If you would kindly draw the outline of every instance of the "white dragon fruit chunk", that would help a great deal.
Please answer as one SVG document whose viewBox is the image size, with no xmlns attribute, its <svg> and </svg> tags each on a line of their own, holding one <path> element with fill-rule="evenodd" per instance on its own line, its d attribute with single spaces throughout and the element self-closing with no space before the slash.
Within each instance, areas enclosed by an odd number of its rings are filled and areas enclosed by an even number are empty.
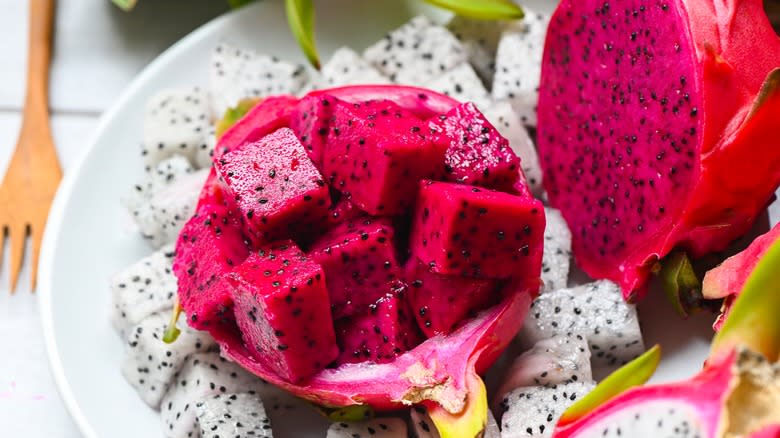
<svg viewBox="0 0 780 438">
<path fill-rule="evenodd" d="M 275 57 L 257 53 L 253 50 L 238 48 L 226 43 L 222 43 L 217 46 L 212 53 L 209 75 L 210 91 L 212 106 L 212 114 L 215 119 L 221 118 L 227 109 L 236 105 L 241 99 L 284 94 L 297 94 L 308 81 L 308 73 L 303 65 L 286 62 Z"/>
<path fill-rule="evenodd" d="M 415 438 L 440 438 L 440 435 L 428 413 L 424 407 L 418 405 L 411 409 L 411 422 L 412 436 Z M 483 438 L 500 438 L 500 431 L 496 419 L 490 410 L 488 410 L 487 421 L 483 435 Z"/>
<path fill-rule="evenodd" d="M 175 373 L 179 371 L 186 357 L 194 353 L 208 350 L 216 347 L 216 343 L 204 332 L 199 332 L 190 328 L 184 323 L 180 334 L 175 343 L 167 344 L 162 340 L 166 328 L 169 322 L 169 315 L 157 313 L 147 317 L 129 331 L 121 367 L 121 372 L 129 384 L 135 389 L 146 404 L 155 409 L 159 408 L 160 402 L 167 390 Z"/>
<path fill-rule="evenodd" d="M 187 158 L 191 164 L 195 164 L 198 151 L 208 147 L 208 138 L 211 125 L 209 94 L 203 88 L 197 87 L 189 88 L 168 89 L 159 92 L 150 98 L 147 103 L 144 117 L 143 126 L 142 156 L 147 167 L 153 167 L 162 161 L 175 155 L 181 155 Z"/>
<path fill-rule="evenodd" d="M 498 47 L 496 57 L 496 69 L 492 89 L 493 98 L 497 100 L 508 99 L 516 111 L 520 116 L 523 123 L 528 126 L 536 126 L 536 116 L 543 50 L 546 32 L 550 17 L 546 15 L 526 10 L 526 15 L 523 20 L 507 28 L 502 35 Z"/>
<path fill-rule="evenodd" d="M 472 19 L 455 15 L 446 26 L 451 33 L 462 43 L 467 54 L 468 60 L 486 85 L 492 85 L 495 70 L 495 61 L 498 44 L 503 30 L 507 24 L 499 21 Z"/>
<path fill-rule="evenodd" d="M 349 47 L 342 47 L 335 51 L 331 58 L 322 67 L 320 80 L 318 84 L 319 88 L 326 88 L 350 85 L 373 84 L 388 84 L 392 83 L 389 79 L 372 66 L 357 53 Z"/>
<path fill-rule="evenodd" d="M 219 394 L 207 397 L 196 403 L 197 418 L 202 438 L 263 438 L 269 438 L 273 436 L 270 418 L 266 414 L 262 401 L 255 395 L 244 393 Z"/>
<path fill-rule="evenodd" d="M 446 72 L 424 85 L 424 87 L 451 97 L 461 102 L 474 102 L 480 109 L 489 106 L 491 100 L 489 92 L 487 91 L 471 65 L 467 63 L 464 63 Z"/>
<path fill-rule="evenodd" d="M 124 339 L 128 330 L 139 323 L 145 318 L 152 314 L 172 309 L 177 291 L 177 280 L 172 271 L 172 264 L 175 250 L 173 245 L 168 245 L 131 265 L 113 276 L 110 282 L 110 286 L 112 294 L 112 307 L 110 317 L 113 326 Z"/>
<path fill-rule="evenodd" d="M 506 373 L 500 388 L 495 393 L 500 397 L 519 387 L 543 386 L 547 387 L 576 382 L 592 382 L 593 378 L 590 364 L 591 354 L 584 336 L 577 334 L 561 335 L 539 341 L 531 348 L 516 358 Z"/>
<path fill-rule="evenodd" d="M 645 350 L 635 306 L 624 301 L 620 286 L 605 279 L 575 287 L 546 292 L 540 295 L 533 303 L 519 336 L 522 345 L 530 346 L 541 340 L 558 335 L 579 334 L 586 338 L 591 351 L 591 357 L 594 374 L 601 375 L 603 371 L 613 370 L 640 355 Z"/>
<path fill-rule="evenodd" d="M 180 370 L 174 376 L 173 380 L 160 405 L 161 417 L 164 435 L 168 438 L 198 438 L 200 434 L 200 427 L 197 420 L 197 402 L 206 397 L 222 393 L 233 393 L 240 392 L 258 396 L 263 399 L 274 394 L 277 390 L 269 384 L 257 377 L 248 373 L 239 366 L 220 357 L 218 353 L 197 353 L 188 357 Z"/>
<path fill-rule="evenodd" d="M 161 161 L 153 166 L 147 166 L 143 181 L 134 185 L 132 189 L 122 196 L 120 200 L 122 204 L 128 211 L 132 211 L 138 208 L 149 200 L 156 191 L 160 190 L 179 178 L 187 174 L 193 173 L 194 169 L 187 158 L 179 154 L 176 154 Z"/>
<path fill-rule="evenodd" d="M 544 234 L 544 246 L 541 278 L 543 282 L 542 293 L 549 291 L 553 291 L 567 287 L 571 258 L 571 248 L 572 236 L 567 224 L 559 210 L 547 207 L 545 208 L 546 222 L 546 226 Z"/>
<path fill-rule="evenodd" d="M 146 202 L 130 212 L 132 218 L 136 224 L 143 238 L 156 248 L 169 243 L 175 242 L 181 229 L 194 212 L 198 199 L 200 191 L 209 173 L 209 169 L 202 169 L 196 172 L 182 176 L 161 189 L 155 191 Z"/>
<path fill-rule="evenodd" d="M 499 132 L 503 136 L 509 140 L 510 146 L 521 159 L 521 167 L 531 190 L 537 196 L 543 192 L 542 181 L 542 173 L 536 148 L 525 127 L 521 122 L 519 117 L 508 100 L 495 101 L 490 105 L 482 109 L 484 114 Z"/>
<path fill-rule="evenodd" d="M 592 382 L 574 382 L 550 387 L 537 386 L 517 388 L 505 396 L 501 404 L 503 411 L 501 418 L 501 438 L 538 437 L 551 437 L 559 418 L 568 407 L 592 390 L 596 385 Z"/>
<path fill-rule="evenodd" d="M 208 130 L 206 140 L 197 151 L 195 158 L 195 165 L 199 168 L 211 168 L 213 159 L 213 152 L 217 144 L 216 129 L 215 125 L 211 125 Z"/>
<path fill-rule="evenodd" d="M 461 43 L 445 28 L 434 24 L 427 18 L 423 16 L 418 16 L 402 26 L 390 32 L 383 39 L 367 48 L 363 53 L 363 57 L 392 81 L 400 84 L 421 86 L 436 78 L 445 72 L 467 61 L 467 55 Z"/>
<path fill-rule="evenodd" d="M 327 432 L 326 438 L 406 438 L 408 435 L 406 422 L 402 419 L 398 418 L 375 418 L 375 419 L 354 423 L 338 422 L 331 425 Z"/>
</svg>

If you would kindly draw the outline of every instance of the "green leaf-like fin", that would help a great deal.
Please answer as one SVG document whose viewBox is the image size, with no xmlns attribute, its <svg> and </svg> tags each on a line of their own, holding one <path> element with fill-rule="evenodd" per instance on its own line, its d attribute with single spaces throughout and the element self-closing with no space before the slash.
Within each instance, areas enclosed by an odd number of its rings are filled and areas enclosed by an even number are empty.
<svg viewBox="0 0 780 438">
<path fill-rule="evenodd" d="M 665 294 L 676 310 L 681 316 L 686 317 L 700 308 L 703 299 L 701 291 L 701 284 L 686 253 L 682 252 L 676 252 L 664 258 L 661 264 L 660 276 Z"/>
<path fill-rule="evenodd" d="M 319 408 L 322 412 L 330 421 L 337 422 L 357 422 L 367 420 L 372 418 L 376 415 L 374 409 L 367 405 L 355 405 L 339 408 L 329 408 L 321 407 Z"/>
<path fill-rule="evenodd" d="M 320 69 L 320 63 L 315 41 L 314 36 L 314 9 L 312 0 L 285 0 L 286 10 L 289 26 L 293 34 L 310 63 L 316 68 Z"/>
<path fill-rule="evenodd" d="M 503 20 L 520 19 L 524 17 L 524 13 L 521 7 L 510 0 L 425 0 L 429 3 L 438 7 L 449 10 L 461 16 L 477 19 L 488 20 Z"/>
<path fill-rule="evenodd" d="M 121 9 L 125 11 L 129 11 L 133 9 L 135 6 L 137 2 L 137 0 L 112 0 L 113 3 Z"/>
<path fill-rule="evenodd" d="M 762 353 L 766 358 L 773 362 L 780 359 L 780 318 L 777 313 L 780 308 L 780 241 L 777 241 L 768 249 L 753 270 L 735 301 L 728 316 L 721 329 L 715 337 L 711 347 L 711 356 L 730 349 L 739 345 L 744 345 L 756 352 Z"/>
<path fill-rule="evenodd" d="M 182 310 L 177 295 L 175 302 L 174 307 L 172 311 L 171 319 L 163 334 L 163 340 L 166 344 L 170 344 L 176 341 L 181 332 L 177 325 L 178 320 Z"/>
<path fill-rule="evenodd" d="M 226 110 L 221 119 L 217 121 L 215 128 L 215 133 L 218 140 L 229 128 L 230 128 L 243 117 L 256 105 L 262 100 L 259 98 L 246 98 L 239 101 L 235 107 L 231 107 Z"/>
<path fill-rule="evenodd" d="M 654 373 L 661 359 L 661 349 L 659 345 L 655 345 L 637 358 L 615 371 L 599 383 L 592 391 L 569 407 L 562 415 L 558 424 L 563 425 L 573 422 L 585 416 L 611 399 L 634 387 L 644 384 Z"/>
<path fill-rule="evenodd" d="M 228 5 L 233 9 L 239 8 L 253 2 L 255 0 L 228 0 Z"/>
</svg>

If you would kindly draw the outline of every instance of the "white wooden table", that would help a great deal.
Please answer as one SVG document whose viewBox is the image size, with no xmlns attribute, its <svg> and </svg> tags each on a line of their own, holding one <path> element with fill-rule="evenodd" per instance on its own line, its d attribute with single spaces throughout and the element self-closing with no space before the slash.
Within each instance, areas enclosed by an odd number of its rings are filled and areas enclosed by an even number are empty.
<svg viewBox="0 0 780 438">
<path fill-rule="evenodd" d="M 125 14 L 113 7 L 108 0 L 58 0 L 55 43 L 51 76 L 51 105 L 53 113 L 53 129 L 60 161 L 66 173 L 82 151 L 101 112 L 107 109 L 136 74 L 162 51 L 194 28 L 226 10 L 225 0 L 141 0 L 138 8 L 132 14 Z M 80 436 L 62 404 L 50 375 L 40 327 L 36 296 L 29 292 L 29 264 L 25 265 L 16 295 L 9 296 L 7 263 L 0 272 L 0 431 L 2 437 L 59 438 L 75 438 Z M 21 0 L 0 0 L 0 140 L 0 172 L 4 172 L 16 142 L 24 93 L 28 3 Z"/>
</svg>

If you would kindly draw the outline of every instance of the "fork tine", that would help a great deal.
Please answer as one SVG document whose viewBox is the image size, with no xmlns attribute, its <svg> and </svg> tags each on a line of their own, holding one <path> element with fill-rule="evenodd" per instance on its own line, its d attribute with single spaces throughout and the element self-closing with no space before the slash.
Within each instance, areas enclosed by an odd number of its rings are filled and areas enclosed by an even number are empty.
<svg viewBox="0 0 780 438">
<path fill-rule="evenodd" d="M 27 233 L 27 225 L 23 223 L 10 224 L 9 229 L 10 253 L 10 265 L 11 293 L 15 293 L 19 276 L 22 266 Z"/>
<path fill-rule="evenodd" d="M 44 224 L 36 225 L 30 230 L 30 234 L 32 247 L 31 284 L 31 292 L 35 292 L 37 283 L 38 263 L 41 244 L 45 221 L 44 219 Z"/>
</svg>

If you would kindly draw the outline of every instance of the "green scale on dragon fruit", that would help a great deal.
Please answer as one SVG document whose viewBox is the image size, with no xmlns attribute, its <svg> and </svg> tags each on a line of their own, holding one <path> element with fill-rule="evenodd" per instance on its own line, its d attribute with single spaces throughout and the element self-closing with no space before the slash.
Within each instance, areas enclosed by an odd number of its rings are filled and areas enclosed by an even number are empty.
<svg viewBox="0 0 780 438">
<path fill-rule="evenodd" d="M 331 363 L 339 355 L 330 312 L 330 301 L 322 267 L 308 257 L 291 241 L 282 241 L 264 247 L 253 253 L 239 266 L 228 275 L 235 304 L 234 313 L 246 346 L 286 380 L 295 383 L 304 381 Z"/>
<path fill-rule="evenodd" d="M 546 225 L 544 236 L 544 244 L 542 264 L 542 272 L 541 276 L 543 283 L 542 292 L 558 290 L 567 287 L 570 267 L 571 255 L 571 233 L 568 228 L 567 224 L 558 210 L 549 207 L 545 207 Z"/>
<path fill-rule="evenodd" d="M 514 109 L 507 100 L 494 102 L 483 110 L 484 115 L 503 137 L 507 139 L 511 148 L 520 159 L 523 172 L 529 191 L 538 197 L 542 195 L 543 190 L 542 183 L 542 173 L 535 145 Z M 516 192 L 523 192 L 515 189 Z"/>
<path fill-rule="evenodd" d="M 145 182 L 135 186 L 131 193 L 122 198 L 122 203 L 128 211 L 142 237 L 156 248 L 175 241 L 181 228 L 194 211 L 197 201 L 199 192 L 205 181 L 209 171 L 205 169 L 193 171 L 186 159 L 178 154 L 173 157 L 163 160 L 148 174 Z"/>
<path fill-rule="evenodd" d="M 269 408 L 268 413 L 274 423 L 280 418 L 290 414 L 289 410 L 281 410 L 277 412 L 271 407 L 277 404 L 298 404 L 296 400 L 261 379 L 248 373 L 238 365 L 223 358 L 216 352 L 191 354 L 172 380 L 169 388 L 162 400 L 160 408 L 161 422 L 165 438 L 200 438 L 200 427 L 197 417 L 197 404 L 207 398 L 218 394 L 243 393 L 261 397 Z"/>
<path fill-rule="evenodd" d="M 161 401 L 168 388 L 173 377 L 179 370 L 188 356 L 194 353 L 216 349 L 216 345 L 212 338 L 205 334 L 194 330 L 188 327 L 184 327 L 175 343 L 169 344 L 163 342 L 163 337 L 170 318 L 165 314 L 157 313 L 148 316 L 130 330 L 126 339 L 126 344 L 121 366 L 121 372 L 126 380 L 137 392 L 143 401 L 153 409 L 158 409 Z"/>
<path fill-rule="evenodd" d="M 635 306 L 627 303 L 623 300 L 620 287 L 612 282 L 602 280 L 568 289 L 562 289 L 543 293 L 532 303 L 530 312 L 518 337 L 522 345 L 530 346 L 543 339 L 559 335 L 579 334 L 585 337 L 591 350 L 594 372 L 598 375 L 603 375 L 635 358 L 645 350 Z"/>
<path fill-rule="evenodd" d="M 391 361 L 396 357 L 419 344 L 421 339 L 406 299 L 406 286 L 403 282 L 397 281 L 391 284 L 385 283 L 386 294 L 365 309 L 363 313 L 353 315 L 336 321 L 335 326 L 337 338 L 341 352 L 336 363 L 339 364 L 369 361 L 377 363 L 383 363 Z"/>
<path fill-rule="evenodd" d="M 209 78 L 212 114 L 214 118 L 221 118 L 225 111 L 244 98 L 262 97 L 285 94 L 296 94 L 301 90 L 308 80 L 307 72 L 303 65 L 285 62 L 273 56 L 263 55 L 249 49 L 240 49 L 223 42 L 214 48 L 211 58 L 211 67 L 209 73 Z"/>
<path fill-rule="evenodd" d="M 175 253 L 173 245 L 168 245 L 119 272 L 110 279 L 110 286 L 112 294 L 112 306 L 110 318 L 114 328 L 124 339 L 130 329 L 151 314 L 168 310 L 173 308 L 177 289 L 177 280 L 172 270 L 172 266 Z"/>
<path fill-rule="evenodd" d="M 348 85 L 371 84 L 389 84 L 392 82 L 372 66 L 357 53 L 349 47 L 341 47 L 334 52 L 328 62 L 324 63 L 321 69 L 321 78 L 315 83 L 321 88 L 328 88 Z"/>
<path fill-rule="evenodd" d="M 242 393 L 230 393 L 228 394 L 218 394 L 204 398 L 196 403 L 197 419 L 200 429 L 201 438 L 273 438 L 271 420 L 267 415 L 262 402 L 256 394 Z"/>
<path fill-rule="evenodd" d="M 308 157 L 301 143 L 290 128 L 283 128 L 257 141 L 222 155 L 215 163 L 215 169 L 229 197 L 233 198 L 250 232 L 256 240 L 266 242 L 292 235 L 299 236 L 313 232 L 327 214 L 330 203 L 329 191 L 319 172 Z"/>
<path fill-rule="evenodd" d="M 184 156 L 194 167 L 207 167 L 211 164 L 210 154 L 214 140 L 214 131 L 209 113 L 209 95 L 204 89 L 197 87 L 192 88 L 170 89 L 161 91 L 153 96 L 147 101 L 143 123 L 142 155 L 146 166 L 151 168 L 167 158 L 177 155 Z"/>
<path fill-rule="evenodd" d="M 441 436 L 424 406 L 420 405 L 415 405 L 410 412 L 411 436 L 415 438 L 441 438 Z M 483 433 L 482 438 L 501 438 L 500 429 L 494 416 L 490 410 L 487 411 L 487 421 Z"/>
<path fill-rule="evenodd" d="M 545 226 L 544 210 L 541 203 L 533 198 L 516 196 L 487 189 L 456 184 L 424 181 L 420 183 L 419 201 L 414 215 L 410 240 L 411 253 L 437 273 L 499 279 L 512 277 L 537 281 L 541 267 L 543 234 Z"/>
<path fill-rule="evenodd" d="M 507 27 L 502 34 L 498 47 L 496 57 L 496 70 L 493 82 L 492 95 L 495 100 L 507 99 L 520 116 L 523 123 L 527 126 L 536 126 L 537 118 L 536 114 L 539 89 L 539 82 L 546 30 L 551 17 L 525 9 L 526 14 L 523 20 Z"/>
<path fill-rule="evenodd" d="M 413 257 L 406 263 L 404 277 L 409 286 L 408 298 L 419 328 L 429 337 L 448 334 L 455 329 L 458 323 L 465 321 L 467 317 L 471 316 L 493 304 L 500 299 L 501 282 L 495 280 L 464 277 L 457 275 L 445 275 L 436 273 L 426 264 Z"/>
<path fill-rule="evenodd" d="M 490 93 L 487 91 L 471 65 L 467 63 L 463 63 L 444 73 L 443 73 L 424 85 L 428 89 L 441 93 L 461 102 L 473 102 L 480 108 L 485 108 L 489 105 L 491 100 Z"/>
<path fill-rule="evenodd" d="M 394 246 L 395 231 L 389 219 L 363 217 L 345 222 L 330 231 L 315 242 L 309 252 L 310 257 L 321 266 L 325 273 L 332 311 L 334 318 L 338 318 L 364 312 L 374 303 L 388 292 L 387 283 L 400 277 L 399 267 Z"/>
<path fill-rule="evenodd" d="M 736 238 L 746 233 L 771 199 L 780 180 L 780 150 L 777 146 L 777 122 L 780 108 L 780 39 L 770 26 L 759 0 L 745 0 L 723 3 L 707 0 L 634 1 L 617 5 L 594 0 L 562 1 L 551 20 L 543 63 L 539 102 L 538 146 L 551 206 L 560 209 L 573 234 L 573 254 L 579 266 L 593 278 L 608 279 L 621 285 L 629 301 L 643 297 L 653 267 L 673 249 L 685 250 L 693 259 L 725 248 Z"/>
<path fill-rule="evenodd" d="M 390 32 L 383 39 L 366 49 L 362 56 L 382 73 L 396 83 L 411 85 L 422 85 L 434 79 L 443 73 L 467 61 L 467 55 L 462 44 L 445 28 L 434 24 L 427 18 L 423 16 L 418 16 L 402 26 Z"/>
<path fill-rule="evenodd" d="M 455 15 L 447 25 L 448 30 L 460 41 L 464 48 L 469 62 L 479 75 L 485 86 L 492 85 L 495 69 L 495 61 L 498 44 L 503 30 L 509 23 L 490 20 L 473 19 Z"/>
<path fill-rule="evenodd" d="M 332 104 L 332 120 L 326 141 L 322 163 L 323 173 L 332 187 L 342 192 L 361 209 L 372 215 L 388 216 L 406 213 L 413 208 L 419 180 L 438 176 L 442 171 L 446 146 L 431 142 L 426 123 L 390 101 L 368 101 L 354 104 L 336 100 Z"/>
<path fill-rule="evenodd" d="M 554 430 L 559 418 L 567 408 L 591 391 L 596 385 L 592 382 L 573 382 L 554 385 L 549 387 L 539 386 L 521 387 L 514 390 L 505 396 L 501 403 L 501 432 L 501 438 L 538 437 L 552 437 Z"/>
<path fill-rule="evenodd" d="M 509 145 L 509 141 L 501 135 L 473 103 L 468 102 L 455 107 L 448 114 L 433 118 L 430 122 L 430 130 L 437 133 L 433 136 L 435 142 L 447 147 L 444 164 L 445 178 L 449 181 L 464 184 L 480 186 L 501 191 L 510 191 L 520 176 L 520 160 Z"/>
<path fill-rule="evenodd" d="M 243 262 L 249 254 L 251 243 L 241 230 L 241 219 L 226 206 L 215 203 L 203 202 L 194 215 L 186 224 L 179 236 L 173 268 L 178 280 L 178 291 L 181 307 L 188 316 L 188 324 L 197 329 L 213 331 L 224 323 L 233 326 L 233 306 L 230 289 L 224 279 L 225 274 Z M 203 191 L 210 190 L 208 184 Z"/>
</svg>

